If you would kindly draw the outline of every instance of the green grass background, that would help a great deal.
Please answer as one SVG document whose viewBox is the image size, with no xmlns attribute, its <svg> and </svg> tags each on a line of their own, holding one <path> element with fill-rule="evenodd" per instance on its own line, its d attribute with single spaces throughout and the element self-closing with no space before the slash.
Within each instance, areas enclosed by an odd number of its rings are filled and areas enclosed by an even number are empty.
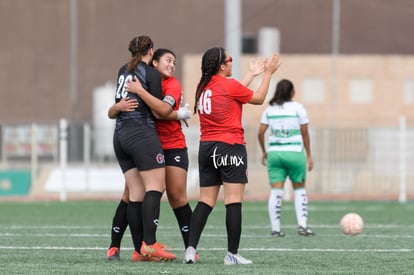
<svg viewBox="0 0 414 275">
<path fill-rule="evenodd" d="M 309 201 L 309 224 L 316 233 L 315 237 L 304 237 L 297 234 L 293 202 L 284 202 L 282 208 L 282 228 L 287 236 L 283 238 L 271 238 L 267 210 L 267 202 L 244 202 L 243 207 L 243 229 L 239 253 L 253 261 L 253 265 L 225 266 L 223 262 L 227 242 L 225 230 L 225 209 L 222 202 L 218 203 L 210 216 L 199 244 L 200 263 L 192 265 L 183 265 L 181 262 L 184 251 L 181 238 L 174 215 L 167 202 L 163 201 L 158 232 L 158 240 L 170 246 L 178 257 L 177 261 L 157 263 L 145 262 L 134 263 L 130 261 L 133 248 L 128 228 L 121 247 L 121 262 L 107 262 L 105 256 L 110 240 L 110 228 L 117 201 L 73 201 L 69 202 L 0 202 L 0 274 L 198 274 L 337 274 L 414 274 L 414 203 L 359 201 Z M 357 236 L 346 236 L 341 233 L 339 223 L 342 216 L 350 212 L 357 212 L 363 217 L 365 226 L 363 233 Z M 191 202 L 191 207 L 195 206 L 196 202 Z"/>
</svg>

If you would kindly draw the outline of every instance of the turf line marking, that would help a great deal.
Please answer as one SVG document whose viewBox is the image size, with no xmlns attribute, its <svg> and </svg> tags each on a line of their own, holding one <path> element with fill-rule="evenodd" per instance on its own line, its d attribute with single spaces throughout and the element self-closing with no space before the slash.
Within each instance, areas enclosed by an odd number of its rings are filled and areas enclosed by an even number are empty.
<svg viewBox="0 0 414 275">
<path fill-rule="evenodd" d="M 16 230 L 39 229 L 43 230 L 47 229 L 76 230 L 106 230 L 110 231 L 110 226 L 106 225 L 96 226 L 82 226 L 60 225 L 44 225 L 40 226 L 26 225 L 12 225 L 8 226 L 0 226 L 0 230 Z M 379 228 L 383 229 L 386 228 L 390 229 L 409 228 L 414 228 L 414 224 L 373 224 L 365 223 L 364 226 L 365 229 L 372 228 Z M 309 224 L 310 227 L 315 228 L 324 228 L 329 229 L 336 228 L 340 228 L 340 223 L 336 224 Z M 243 229 L 260 229 L 269 228 L 270 231 L 270 226 L 267 222 L 266 224 L 261 224 L 251 225 L 247 224 L 243 225 Z M 159 225 L 158 230 L 176 229 L 176 225 Z M 221 229 L 225 227 L 225 225 L 215 226 L 217 225 L 206 225 L 205 229 Z M 287 224 L 282 226 L 285 228 L 295 228 L 298 226 L 295 224 Z"/>
<path fill-rule="evenodd" d="M 370 253 L 374 252 L 381 253 L 385 253 L 389 252 L 398 253 L 414 252 L 414 249 L 335 249 L 319 248 L 303 249 L 281 248 L 241 248 L 240 251 L 262 251 L 285 252 L 337 252 L 342 253 L 347 252 L 356 253 L 354 252 L 365 253 Z M 70 247 L 48 246 L 32 246 L 0 246 L 0 249 L 19 250 L 79 250 L 102 251 L 106 251 L 108 247 Z M 225 251 L 225 248 L 199 248 L 198 251 Z M 122 248 L 122 250 L 133 250 L 132 246 L 127 248 Z M 170 250 L 182 251 L 182 249 L 172 249 Z"/>
<path fill-rule="evenodd" d="M 0 233 L 0 237 L 61 237 L 84 238 L 111 238 L 109 233 L 96 234 L 98 233 L 34 233 L 23 233 L 5 232 Z M 335 238 L 339 237 L 348 238 L 389 238 L 410 239 L 414 238 L 414 235 L 407 235 L 383 234 L 382 235 L 378 234 L 372 235 L 364 233 L 357 236 L 345 236 L 342 234 L 324 234 L 320 236 Z M 268 235 L 259 235 L 251 234 L 245 233 L 247 234 L 242 234 L 242 238 L 248 238 L 273 239 Z M 227 238 L 227 234 L 218 234 L 204 233 L 203 236 L 205 238 Z M 297 234 L 292 234 L 287 236 L 287 238 L 293 236 L 297 237 Z M 130 233 L 125 233 L 125 237 L 131 237 Z M 175 235 L 177 234 L 173 233 L 168 235 L 169 236 Z"/>
</svg>

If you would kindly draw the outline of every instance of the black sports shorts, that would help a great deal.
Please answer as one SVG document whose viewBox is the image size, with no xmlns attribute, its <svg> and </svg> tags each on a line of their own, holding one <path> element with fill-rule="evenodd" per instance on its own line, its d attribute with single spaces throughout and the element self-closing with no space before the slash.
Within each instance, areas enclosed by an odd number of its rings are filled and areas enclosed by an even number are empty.
<svg viewBox="0 0 414 275">
<path fill-rule="evenodd" d="M 113 144 L 116 157 L 121 168 L 124 173 L 132 168 L 136 168 L 141 171 L 142 171 L 165 167 L 164 153 L 157 133 L 155 128 L 155 124 L 153 120 L 149 118 L 142 119 L 131 119 L 124 121 L 119 125 L 118 124 L 114 132 Z"/>
<path fill-rule="evenodd" d="M 199 168 L 199 179 L 201 187 L 220 185 L 224 182 L 235 183 L 248 183 L 247 174 L 247 153 L 245 145 L 237 144 L 230 144 L 222 142 L 204 142 L 200 142 L 198 158 Z"/>
<path fill-rule="evenodd" d="M 189 162 L 187 148 L 179 148 L 175 149 L 170 149 L 164 150 L 165 161 L 165 165 L 168 166 L 174 166 L 179 167 L 187 171 L 188 170 Z"/>
</svg>

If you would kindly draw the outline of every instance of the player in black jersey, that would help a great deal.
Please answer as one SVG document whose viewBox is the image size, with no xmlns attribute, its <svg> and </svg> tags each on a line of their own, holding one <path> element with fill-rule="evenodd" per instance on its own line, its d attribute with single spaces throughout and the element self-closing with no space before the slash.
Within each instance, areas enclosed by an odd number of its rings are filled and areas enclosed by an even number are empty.
<svg viewBox="0 0 414 275">
<path fill-rule="evenodd" d="M 129 191 L 129 202 L 127 206 L 127 218 L 133 240 L 134 250 L 132 257 L 133 261 L 156 260 L 175 260 L 177 256 L 169 252 L 156 240 L 156 232 L 160 210 L 160 201 L 165 188 L 165 166 L 163 150 L 155 128 L 155 119 L 150 109 L 144 101 L 135 94 L 129 92 L 124 88 L 128 80 L 138 78 L 142 86 L 156 98 L 162 99 L 161 75 L 157 70 L 148 65 L 153 55 L 153 43 L 149 36 L 137 36 L 129 42 L 129 50 L 132 57 L 130 61 L 119 69 L 116 89 L 115 102 L 119 102 L 126 97 L 134 102 L 136 101 L 135 110 L 131 112 L 120 112 L 117 116 L 113 140 L 114 150 L 118 161 L 125 178 L 126 184 Z M 119 256 L 119 249 L 111 247 L 108 251 L 108 255 Z M 170 107 L 157 111 L 161 116 L 165 116 L 172 111 Z"/>
</svg>

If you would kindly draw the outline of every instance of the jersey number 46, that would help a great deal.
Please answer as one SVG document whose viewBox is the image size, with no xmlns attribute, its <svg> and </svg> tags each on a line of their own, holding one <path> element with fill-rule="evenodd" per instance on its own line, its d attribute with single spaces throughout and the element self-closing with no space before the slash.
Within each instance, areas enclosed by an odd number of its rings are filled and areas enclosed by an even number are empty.
<svg viewBox="0 0 414 275">
<path fill-rule="evenodd" d="M 212 91 L 208 89 L 209 90 L 205 90 L 201 95 L 198 102 L 198 109 L 201 115 L 202 114 L 211 114 L 212 108 L 211 95 L 212 97 Z"/>
</svg>

